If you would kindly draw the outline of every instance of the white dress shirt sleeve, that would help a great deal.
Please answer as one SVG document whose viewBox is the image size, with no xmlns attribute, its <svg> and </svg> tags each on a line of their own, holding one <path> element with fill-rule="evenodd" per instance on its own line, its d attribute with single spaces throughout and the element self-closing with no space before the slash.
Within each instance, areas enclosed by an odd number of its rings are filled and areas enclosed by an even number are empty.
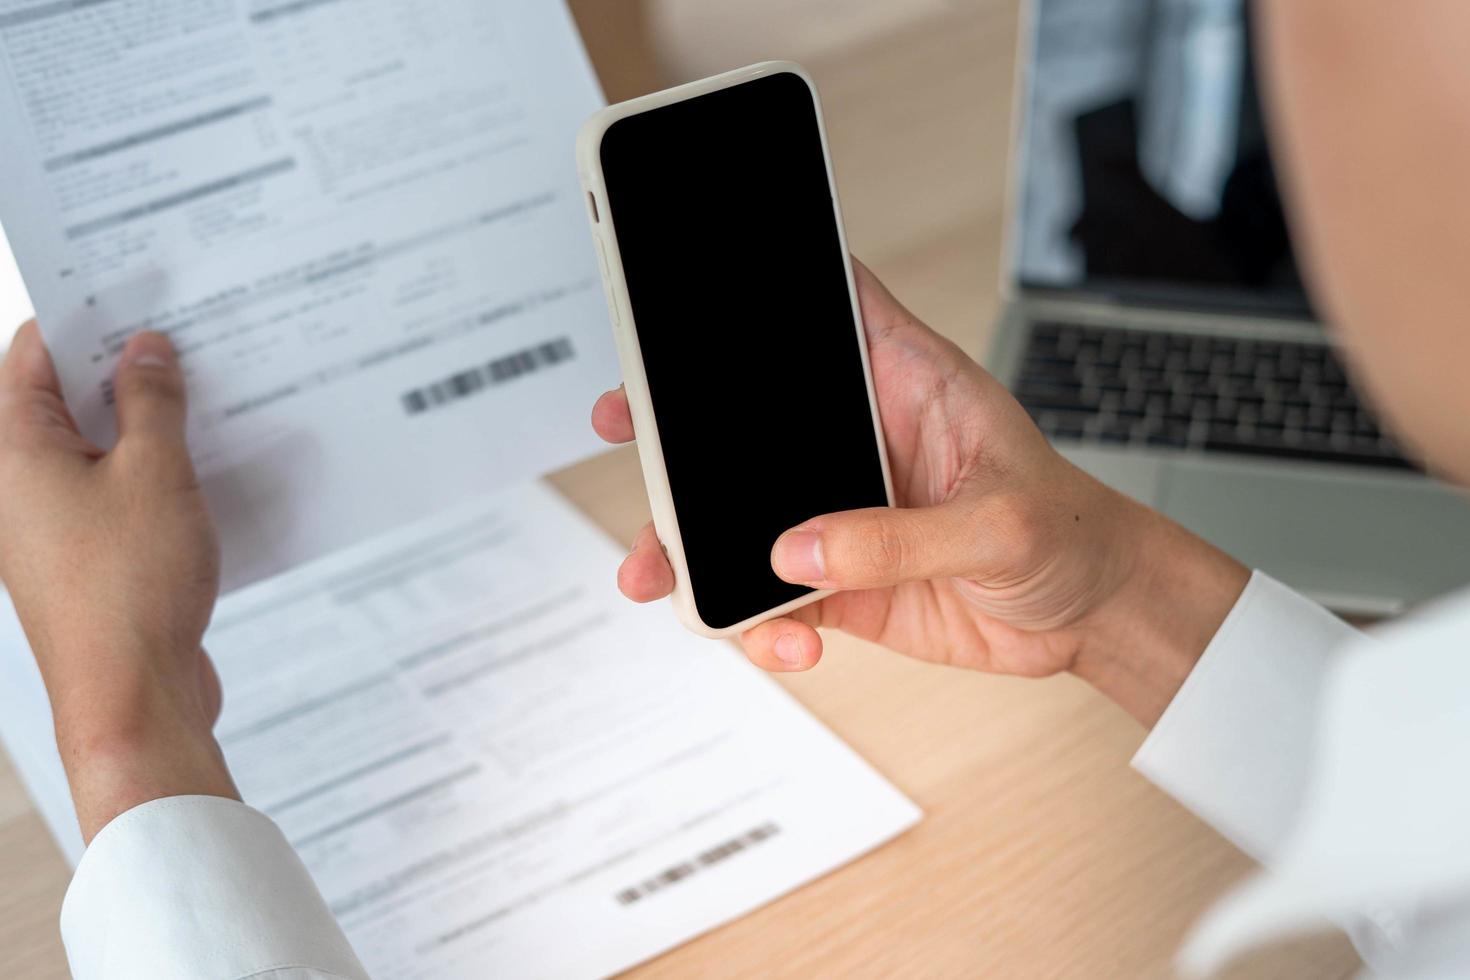
<svg viewBox="0 0 1470 980">
<path fill-rule="evenodd" d="M 1299 819 L 1314 763 L 1324 698 L 1339 659 L 1364 642 L 1364 635 L 1322 607 L 1257 571 L 1193 670 L 1132 761 L 1138 771 L 1253 858 L 1269 867 L 1278 860 Z M 1365 961 L 1376 966 L 1389 962 L 1405 925 L 1399 915 L 1383 907 L 1364 905 L 1353 914 L 1337 917 Z"/>
<path fill-rule="evenodd" d="M 1328 611 L 1257 571 L 1193 670 L 1132 761 L 1136 769 L 1256 860 L 1268 863 L 1281 846 L 1297 814 L 1309 768 L 1321 697 L 1336 653 L 1361 634 Z"/>
<path fill-rule="evenodd" d="M 121 814 L 104 827 L 84 853 L 65 898 L 61 915 L 61 933 L 76 980 L 357 980 L 368 977 L 300 859 L 273 821 L 240 802 L 216 797 L 184 796 L 150 801 Z"/>
</svg>

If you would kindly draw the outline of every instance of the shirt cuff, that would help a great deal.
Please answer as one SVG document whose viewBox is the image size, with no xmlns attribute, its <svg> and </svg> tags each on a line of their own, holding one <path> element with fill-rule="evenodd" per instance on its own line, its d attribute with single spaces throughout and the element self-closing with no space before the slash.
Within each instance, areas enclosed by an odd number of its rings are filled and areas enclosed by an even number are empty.
<svg viewBox="0 0 1470 980">
<path fill-rule="evenodd" d="M 1187 679 L 1133 759 L 1133 767 L 1256 860 L 1266 863 L 1277 852 L 1296 814 L 1309 765 L 1321 692 L 1336 651 L 1360 633 L 1321 607 L 1257 571 Z"/>
<path fill-rule="evenodd" d="M 76 980 L 166 980 L 226 980 L 279 971 L 278 975 L 365 979 L 366 974 L 305 867 L 276 825 L 261 813 L 237 801 L 207 796 L 180 796 L 151 801 L 124 812 L 105 826 L 83 854 L 62 905 L 61 933 Z"/>
</svg>

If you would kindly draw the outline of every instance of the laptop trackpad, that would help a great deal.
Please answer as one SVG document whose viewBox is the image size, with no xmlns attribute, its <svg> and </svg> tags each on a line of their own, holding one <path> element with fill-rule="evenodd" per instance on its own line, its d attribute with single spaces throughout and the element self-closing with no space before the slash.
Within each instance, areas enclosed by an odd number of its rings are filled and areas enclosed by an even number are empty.
<svg viewBox="0 0 1470 980">
<path fill-rule="evenodd" d="M 1320 475 L 1251 464 L 1171 461 L 1164 467 L 1159 490 L 1160 509 L 1245 562 L 1334 607 L 1365 613 L 1388 613 L 1470 581 L 1470 510 L 1460 498 L 1428 481 L 1409 480 L 1397 475 Z"/>
</svg>

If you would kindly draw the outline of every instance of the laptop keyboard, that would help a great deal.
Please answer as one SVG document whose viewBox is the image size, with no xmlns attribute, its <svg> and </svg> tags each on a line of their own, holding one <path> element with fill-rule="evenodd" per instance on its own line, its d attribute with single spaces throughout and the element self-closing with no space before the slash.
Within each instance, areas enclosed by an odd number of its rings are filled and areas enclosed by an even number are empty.
<svg viewBox="0 0 1470 980">
<path fill-rule="evenodd" d="M 1048 436 L 1059 440 L 1270 456 L 1394 468 L 1413 468 L 1351 390 L 1342 367 L 1329 346 L 1047 322 L 1033 325 L 1015 394 Z"/>
</svg>

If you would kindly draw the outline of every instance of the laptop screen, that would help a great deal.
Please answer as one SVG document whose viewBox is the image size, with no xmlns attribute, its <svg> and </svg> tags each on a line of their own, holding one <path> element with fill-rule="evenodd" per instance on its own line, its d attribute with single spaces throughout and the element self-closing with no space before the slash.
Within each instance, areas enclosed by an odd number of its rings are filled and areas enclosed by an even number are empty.
<svg viewBox="0 0 1470 980">
<path fill-rule="evenodd" d="M 1032 50 L 1026 73 L 1026 111 L 1012 253 L 1015 277 L 1023 287 L 1084 291 L 1142 302 L 1236 309 L 1296 316 L 1310 315 L 1280 203 L 1259 100 L 1253 34 L 1245 0 L 1034 0 Z"/>
</svg>

